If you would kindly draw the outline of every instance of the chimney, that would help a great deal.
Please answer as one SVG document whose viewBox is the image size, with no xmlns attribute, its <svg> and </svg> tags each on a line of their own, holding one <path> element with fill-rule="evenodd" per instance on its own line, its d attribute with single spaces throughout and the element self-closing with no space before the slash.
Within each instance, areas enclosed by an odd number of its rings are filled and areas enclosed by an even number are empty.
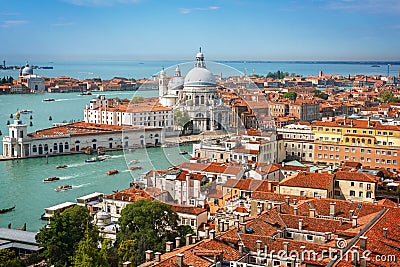
<svg viewBox="0 0 400 267">
<path fill-rule="evenodd" d="M 270 210 L 272 209 L 272 204 L 269 200 L 267 203 L 267 209 Z"/>
<path fill-rule="evenodd" d="M 287 257 L 288 255 L 288 246 L 289 242 L 285 241 L 284 243 L 283 241 L 284 250 L 286 254 Z"/>
<path fill-rule="evenodd" d="M 256 240 L 256 243 L 257 253 L 260 253 L 261 252 L 261 248 L 262 242 L 261 240 Z"/>
<path fill-rule="evenodd" d="M 219 230 L 220 232 L 224 232 L 225 231 L 224 226 L 224 220 L 220 220 L 219 223 Z"/>
<path fill-rule="evenodd" d="M 280 213 L 281 213 L 281 204 L 277 204 L 277 212 Z"/>
<path fill-rule="evenodd" d="M 293 199 L 293 204 L 296 205 L 297 203 L 297 199 Z"/>
<path fill-rule="evenodd" d="M 357 216 L 353 216 L 352 219 L 352 227 L 355 228 L 357 227 L 357 221 L 358 217 Z"/>
<path fill-rule="evenodd" d="M 224 226 L 224 230 L 227 231 L 229 230 L 229 220 L 225 220 Z"/>
<path fill-rule="evenodd" d="M 161 258 L 161 254 L 162 253 L 158 252 L 153 253 L 155 254 L 155 260 L 156 262 L 160 262 Z"/>
<path fill-rule="evenodd" d="M 371 120 L 370 115 L 368 118 L 368 127 L 372 126 L 371 125 L 370 122 Z"/>
<path fill-rule="evenodd" d="M 301 231 L 303 227 L 303 219 L 299 219 L 299 230 Z"/>
<path fill-rule="evenodd" d="M 258 206 L 257 207 L 257 215 L 260 215 L 262 212 L 262 206 L 260 205 Z"/>
<path fill-rule="evenodd" d="M 366 250 L 367 242 L 368 237 L 364 236 L 360 236 L 360 249 L 362 250 Z"/>
<path fill-rule="evenodd" d="M 296 215 L 297 217 L 298 213 L 298 208 L 296 207 L 294 207 L 294 215 Z"/>
<path fill-rule="evenodd" d="M 383 237 L 386 238 L 387 238 L 388 230 L 388 228 L 383 228 Z"/>
<path fill-rule="evenodd" d="M 173 249 L 173 242 L 169 241 L 167 241 L 166 244 L 166 252 L 171 252 Z"/>
<path fill-rule="evenodd" d="M 340 227 L 343 223 L 343 217 L 339 217 L 339 225 Z"/>
<path fill-rule="evenodd" d="M 176 254 L 176 262 L 178 267 L 183 267 L 184 265 L 183 261 L 184 257 L 184 254 L 178 253 L 180 254 Z"/>
<path fill-rule="evenodd" d="M 127 261 L 123 263 L 123 267 L 131 267 L 131 262 L 129 261 Z"/>
<path fill-rule="evenodd" d="M 197 236 L 196 235 L 192 235 L 192 244 L 195 244 L 197 240 Z"/>
<path fill-rule="evenodd" d="M 210 231 L 208 226 L 206 226 L 205 229 L 205 239 L 208 239 L 209 237 L 209 231 Z"/>
<path fill-rule="evenodd" d="M 241 242 L 239 242 L 238 246 L 239 244 L 239 254 L 243 254 L 243 248 L 244 244 Z"/>
<path fill-rule="evenodd" d="M 314 208 L 310 208 L 309 211 L 309 217 L 311 218 L 315 218 L 315 212 L 316 212 Z"/>
<path fill-rule="evenodd" d="M 290 196 L 285 196 L 286 203 L 289 204 L 290 204 Z"/>
<path fill-rule="evenodd" d="M 213 229 L 211 230 L 210 231 L 210 239 L 213 240 L 215 239 L 215 230 Z"/>
<path fill-rule="evenodd" d="M 246 227 L 246 223 L 240 223 L 241 228 L 240 226 L 242 233 L 245 233 Z"/>
<path fill-rule="evenodd" d="M 335 217 L 335 207 L 336 203 L 335 202 L 331 202 L 330 205 L 330 218 L 333 219 L 331 218 Z"/>
<path fill-rule="evenodd" d="M 244 215 L 240 215 L 239 218 L 240 223 L 243 223 L 244 221 Z"/>
<path fill-rule="evenodd" d="M 190 245 L 191 239 L 191 234 L 186 234 L 185 240 L 186 244 L 186 245 Z"/>
<path fill-rule="evenodd" d="M 333 233 L 329 232 L 325 232 L 325 240 L 328 241 L 331 239 L 331 234 Z"/>
<path fill-rule="evenodd" d="M 152 260 L 153 252 L 152 250 L 149 250 L 145 251 L 146 262 L 149 261 L 151 261 Z"/>
<path fill-rule="evenodd" d="M 181 247 L 180 246 L 181 237 L 176 237 L 175 240 L 175 247 L 177 248 Z"/>
<path fill-rule="evenodd" d="M 349 211 L 350 213 L 350 217 L 349 218 L 351 219 L 353 217 L 354 211 L 355 210 L 351 210 Z"/>
<path fill-rule="evenodd" d="M 239 222 L 238 218 L 237 220 L 236 218 L 234 224 L 238 232 L 239 230 L 240 232 L 240 228 L 238 227 L 240 227 Z"/>
</svg>

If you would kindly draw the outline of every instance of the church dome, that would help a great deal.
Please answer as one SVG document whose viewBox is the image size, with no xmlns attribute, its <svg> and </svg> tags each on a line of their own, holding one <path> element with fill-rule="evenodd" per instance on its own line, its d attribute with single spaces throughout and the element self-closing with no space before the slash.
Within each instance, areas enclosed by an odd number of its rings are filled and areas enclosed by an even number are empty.
<svg viewBox="0 0 400 267">
<path fill-rule="evenodd" d="M 216 82 L 215 78 L 211 72 L 206 67 L 203 54 L 201 51 L 201 47 L 200 50 L 197 54 L 196 57 L 196 62 L 194 68 L 189 71 L 186 76 L 184 82 L 184 86 L 215 86 Z"/>
<path fill-rule="evenodd" d="M 193 69 L 189 71 L 185 78 L 184 82 L 184 86 L 215 86 L 216 82 L 215 78 L 212 73 L 208 69 L 199 67 L 194 67 Z"/>
<path fill-rule="evenodd" d="M 33 68 L 31 67 L 27 64 L 22 70 L 22 75 L 32 75 L 33 73 Z"/>
</svg>

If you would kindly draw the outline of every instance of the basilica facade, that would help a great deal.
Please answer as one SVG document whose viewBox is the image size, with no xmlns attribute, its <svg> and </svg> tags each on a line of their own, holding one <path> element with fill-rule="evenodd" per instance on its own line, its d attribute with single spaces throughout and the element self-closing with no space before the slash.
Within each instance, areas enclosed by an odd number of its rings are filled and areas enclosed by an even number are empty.
<svg viewBox="0 0 400 267">
<path fill-rule="evenodd" d="M 159 101 L 164 106 L 171 107 L 175 110 L 178 110 L 186 114 L 188 118 L 187 127 L 192 133 L 200 133 L 206 131 L 211 131 L 225 129 L 229 126 L 229 108 L 224 103 L 216 87 L 217 83 L 213 73 L 206 68 L 203 54 L 200 49 L 196 56 L 196 61 L 194 66 L 183 79 L 178 65 L 175 71 L 174 77 L 168 81 L 164 68 L 160 73 L 159 78 Z"/>
</svg>

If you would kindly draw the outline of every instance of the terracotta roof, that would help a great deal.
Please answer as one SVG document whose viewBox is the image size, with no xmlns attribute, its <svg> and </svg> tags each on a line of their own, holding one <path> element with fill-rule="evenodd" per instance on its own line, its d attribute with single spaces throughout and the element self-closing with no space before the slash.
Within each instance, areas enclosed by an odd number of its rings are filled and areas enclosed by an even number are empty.
<svg viewBox="0 0 400 267">
<path fill-rule="evenodd" d="M 338 180 L 356 181 L 365 182 L 375 183 L 379 181 L 379 177 L 376 176 L 371 174 L 356 172 L 351 172 L 339 171 L 335 173 L 335 179 Z"/>
<path fill-rule="evenodd" d="M 133 187 L 130 187 L 130 188 L 111 194 L 104 197 L 106 199 L 111 199 L 129 202 L 135 202 L 141 199 L 147 199 L 151 200 L 153 199 L 148 193 L 143 190 L 137 189 Z"/>
<path fill-rule="evenodd" d="M 171 208 L 174 211 L 178 213 L 183 213 L 187 214 L 198 215 L 202 213 L 207 212 L 207 210 L 206 209 L 192 206 L 176 205 L 172 205 Z"/>
<path fill-rule="evenodd" d="M 330 189 L 333 182 L 334 175 L 333 174 L 325 173 L 317 173 L 303 172 L 299 172 L 296 176 L 287 178 L 280 182 L 280 186 L 298 187 L 307 188 L 321 189 L 328 190 Z"/>
</svg>

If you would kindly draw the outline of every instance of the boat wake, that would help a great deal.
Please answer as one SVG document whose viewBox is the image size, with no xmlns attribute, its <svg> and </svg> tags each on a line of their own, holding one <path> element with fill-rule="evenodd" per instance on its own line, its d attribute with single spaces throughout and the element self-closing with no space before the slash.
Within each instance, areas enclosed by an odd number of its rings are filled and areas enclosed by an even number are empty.
<svg viewBox="0 0 400 267">
<path fill-rule="evenodd" d="M 75 188 L 79 188 L 84 187 L 91 184 L 92 183 L 85 183 L 87 184 L 76 185 L 76 186 L 74 185 L 71 187 Z"/>
<path fill-rule="evenodd" d="M 84 166 L 85 165 L 84 161 L 83 163 L 77 163 L 68 165 L 69 168 L 73 167 L 77 167 Z"/>
<path fill-rule="evenodd" d="M 121 158 L 125 156 L 123 155 L 112 155 L 114 156 L 110 156 L 110 158 Z"/>
<path fill-rule="evenodd" d="M 80 99 L 78 98 L 70 98 L 66 99 L 58 99 L 54 100 L 57 102 L 68 101 L 75 101 Z"/>
<path fill-rule="evenodd" d="M 78 177 L 80 175 L 73 175 L 69 176 L 60 176 L 60 180 L 67 180 Z"/>
<path fill-rule="evenodd" d="M 123 170 L 119 172 L 123 173 L 130 172 L 129 168 L 128 170 Z"/>
</svg>

